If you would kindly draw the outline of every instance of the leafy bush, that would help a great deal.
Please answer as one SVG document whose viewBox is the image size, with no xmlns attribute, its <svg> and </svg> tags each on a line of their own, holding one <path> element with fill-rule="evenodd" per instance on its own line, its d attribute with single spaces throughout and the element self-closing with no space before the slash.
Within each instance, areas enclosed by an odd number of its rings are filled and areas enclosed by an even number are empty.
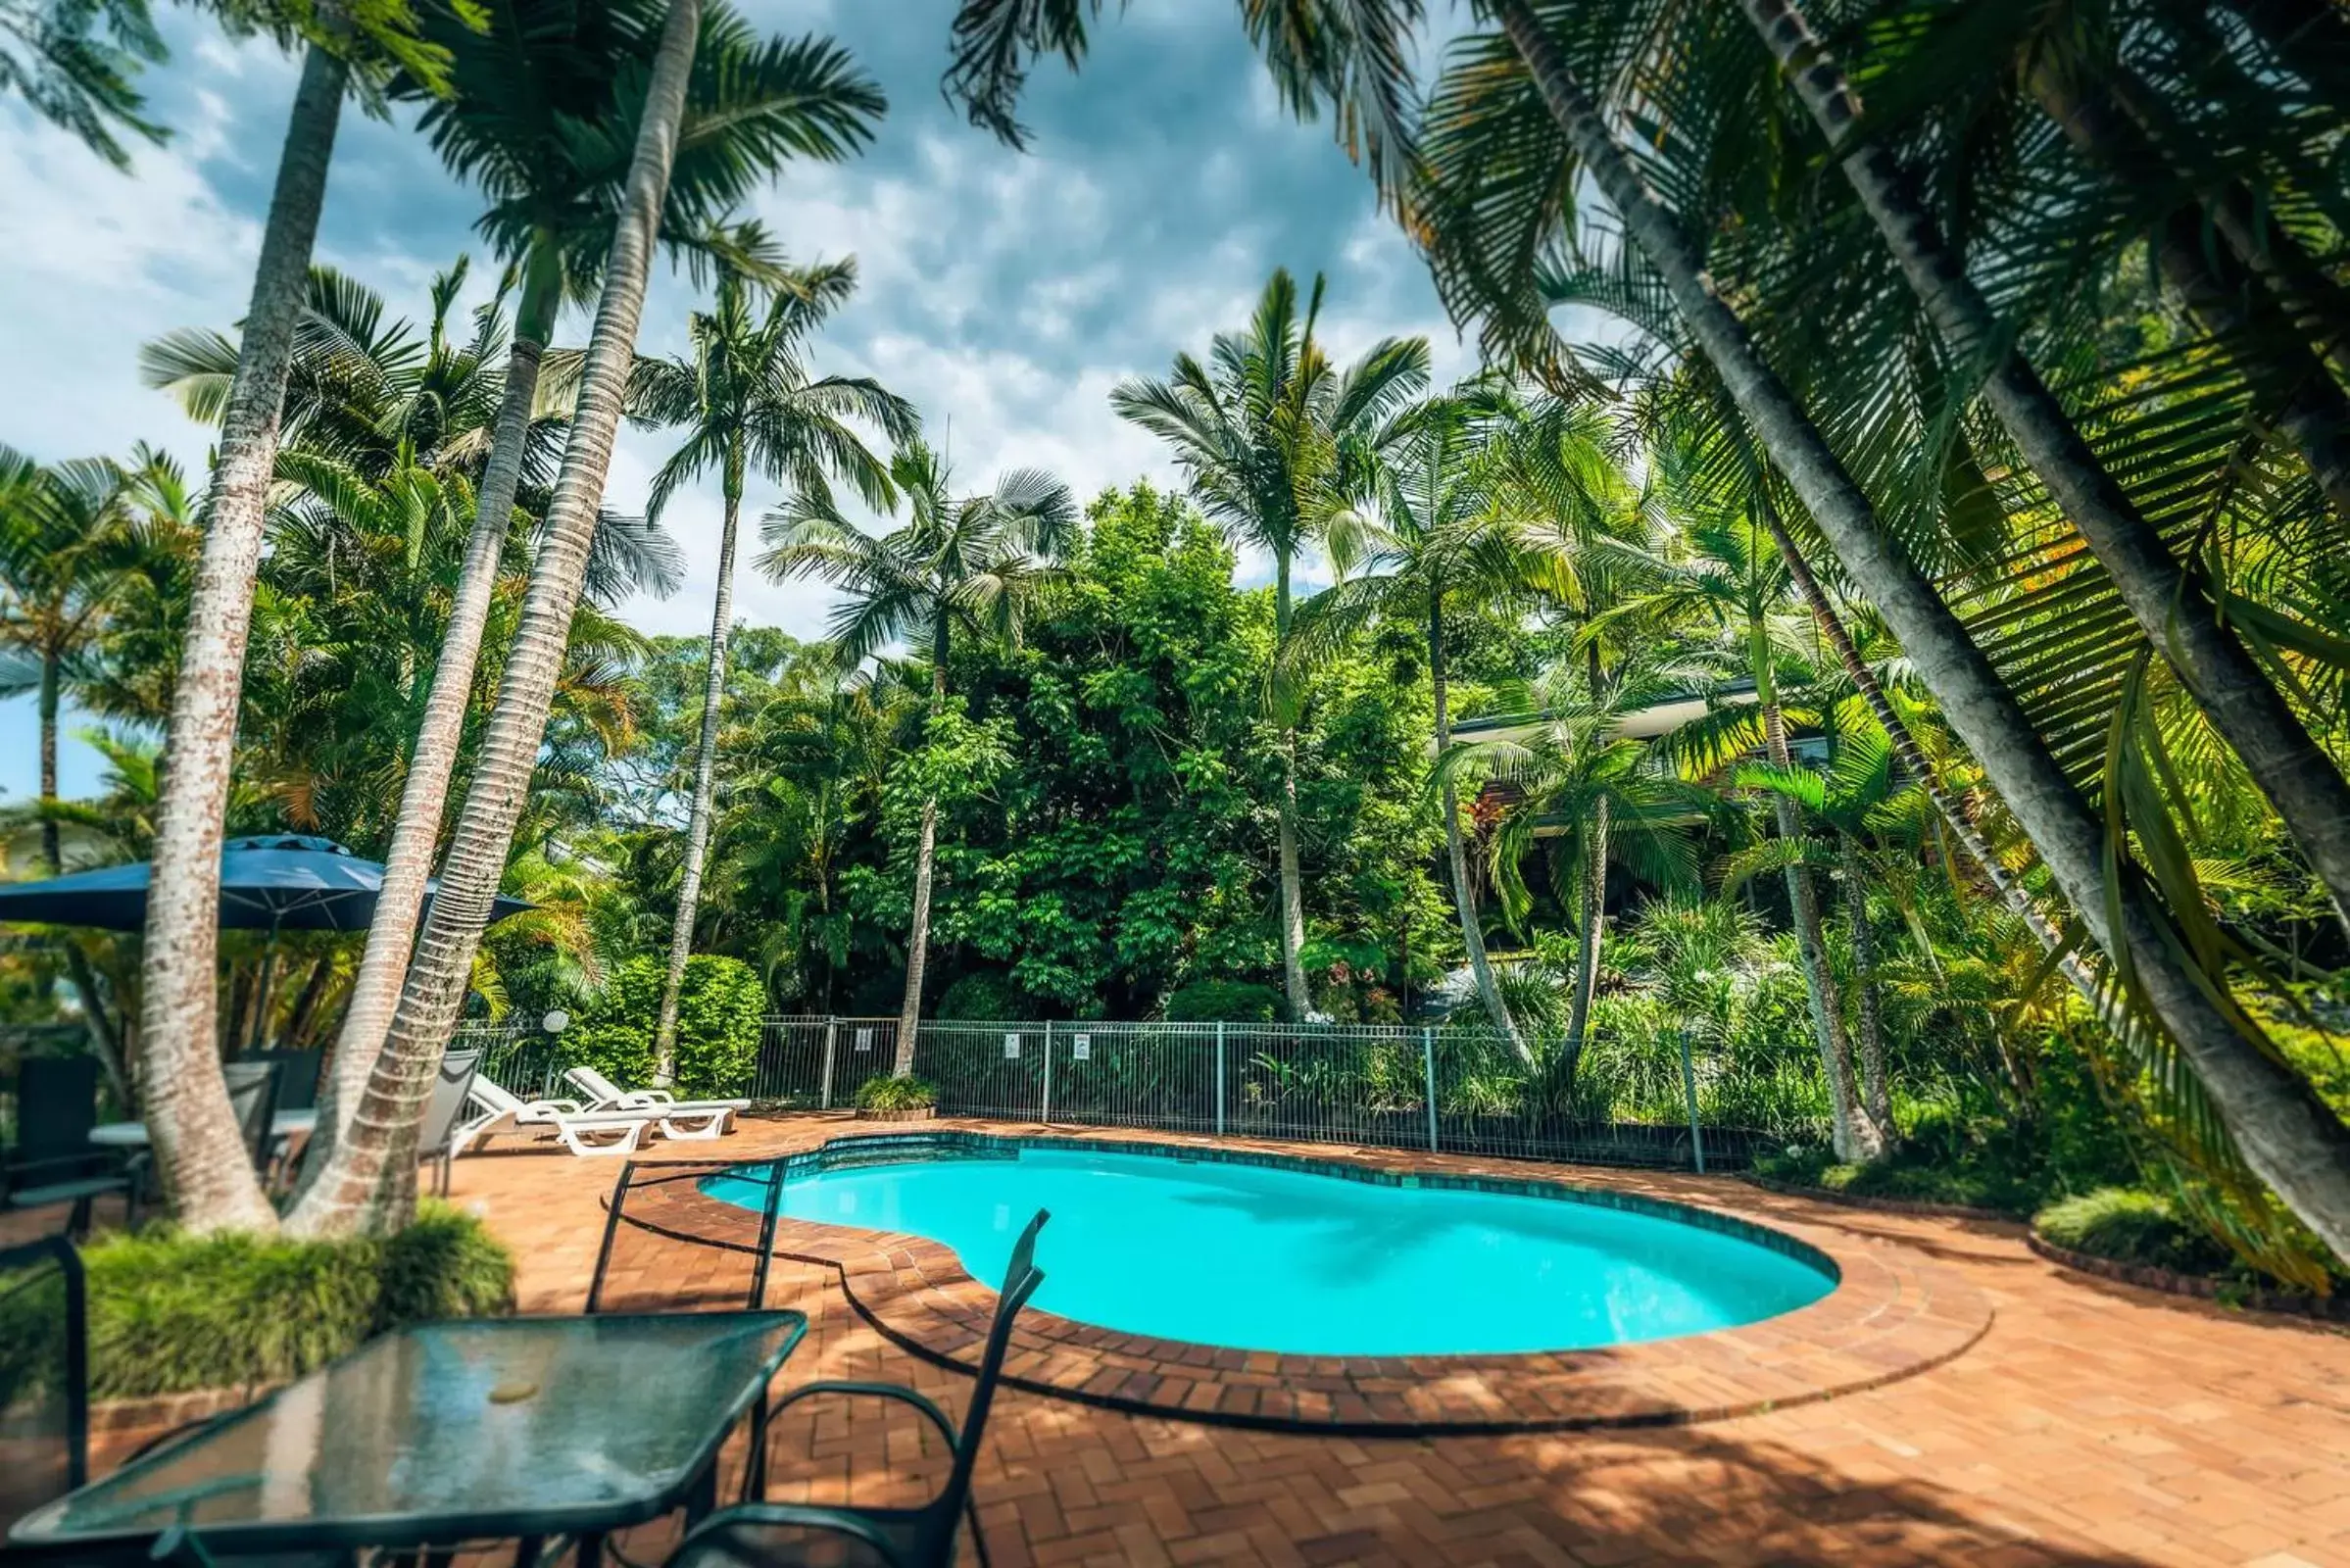
<svg viewBox="0 0 2350 1568">
<path fill-rule="evenodd" d="M 91 1388 L 96 1397 L 127 1397 L 281 1382 L 314 1370 L 386 1329 L 414 1321 L 503 1314 L 513 1306 L 514 1260 L 476 1218 L 445 1204 L 427 1202 L 413 1225 L 393 1237 L 301 1243 L 233 1233 L 196 1237 L 162 1226 L 103 1238 L 86 1250 Z M 27 1337 L 0 1322 L 0 1343 L 21 1343 Z"/>
<path fill-rule="evenodd" d="M 1168 999 L 1164 1014 L 1168 1022 L 1231 1022 L 1261 1023 L 1272 1022 L 1279 1016 L 1282 1001 L 1279 991 L 1267 985 L 1243 982 L 1209 980 L 1193 982 L 1176 990 Z"/>
<path fill-rule="evenodd" d="M 1006 976 L 995 971 L 980 970 L 964 975 L 946 988 L 936 1007 L 936 1017 L 942 1021 L 988 1021 L 1020 1020 L 1037 1015 L 1035 1005 Z"/>
<path fill-rule="evenodd" d="M 756 1069 L 766 997 L 755 971 L 741 960 L 712 954 L 689 956 L 680 993 L 675 1075 L 677 1091 L 686 1096 L 740 1096 Z M 650 1082 L 654 1071 L 654 1043 L 666 965 L 651 956 L 639 956 L 620 965 L 562 1038 L 565 1060 L 594 1066 L 624 1088 L 642 1088 Z"/>
<path fill-rule="evenodd" d="M 2034 1229 L 2047 1241 L 2059 1247 L 2128 1264 L 2148 1265 L 2187 1274 L 2222 1275 L 2236 1271 L 2232 1256 L 2198 1226 L 2180 1216 L 2167 1200 L 2150 1192 L 2119 1188 L 2105 1188 L 2048 1205 L 2034 1217 Z"/>
<path fill-rule="evenodd" d="M 902 1111 L 935 1106 L 937 1100 L 936 1085 L 915 1076 L 899 1077 L 883 1074 L 866 1079 L 857 1089 L 855 1100 L 857 1108 L 880 1111 Z"/>
</svg>

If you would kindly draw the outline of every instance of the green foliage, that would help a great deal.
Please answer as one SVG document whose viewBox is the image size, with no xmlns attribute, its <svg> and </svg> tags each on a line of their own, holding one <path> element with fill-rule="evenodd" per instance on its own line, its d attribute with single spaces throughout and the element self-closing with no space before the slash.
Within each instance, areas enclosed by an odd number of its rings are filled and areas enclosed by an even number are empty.
<svg viewBox="0 0 2350 1568">
<path fill-rule="evenodd" d="M 1282 999 L 1278 989 L 1264 984 L 1216 980 L 1201 980 L 1183 986 L 1170 995 L 1164 1011 L 1167 1022 L 1272 1022 L 1279 1014 Z"/>
<path fill-rule="evenodd" d="M 125 1397 L 286 1381 L 326 1363 L 382 1330 L 412 1321 L 499 1314 L 513 1309 L 514 1260 L 480 1221 L 448 1205 L 427 1201 L 414 1224 L 393 1237 L 300 1243 L 231 1233 L 198 1238 L 162 1227 L 102 1238 L 86 1250 L 92 1393 L 99 1397 Z"/>
<path fill-rule="evenodd" d="M 868 1078 L 858 1086 L 855 1098 L 857 1108 L 880 1111 L 901 1111 L 935 1106 L 938 1096 L 936 1085 L 915 1076 L 899 1077 L 883 1074 Z"/>
<path fill-rule="evenodd" d="M 2186 1274 L 2217 1275 L 2228 1272 L 2234 1259 L 2201 1228 L 2181 1218 L 2169 1200 L 2154 1193 L 2121 1188 L 2104 1188 L 2052 1203 L 2034 1215 L 2033 1226 L 2044 1239 L 2060 1247 L 2124 1263 L 2152 1266 Z"/>
<path fill-rule="evenodd" d="M 1034 1003 L 1004 976 L 995 971 L 975 970 L 961 976 L 945 990 L 934 1012 L 941 1021 L 984 1021 L 1018 1020 L 1038 1016 Z"/>
<path fill-rule="evenodd" d="M 699 953 L 689 957 L 679 999 L 675 1088 L 686 1097 L 738 1095 L 756 1067 L 766 1002 L 758 974 L 740 959 Z M 650 1082 L 654 1064 L 654 1042 L 665 970 L 658 959 L 641 956 L 620 965 L 561 1039 L 566 1061 L 593 1066 L 623 1088 L 641 1088 Z"/>
</svg>

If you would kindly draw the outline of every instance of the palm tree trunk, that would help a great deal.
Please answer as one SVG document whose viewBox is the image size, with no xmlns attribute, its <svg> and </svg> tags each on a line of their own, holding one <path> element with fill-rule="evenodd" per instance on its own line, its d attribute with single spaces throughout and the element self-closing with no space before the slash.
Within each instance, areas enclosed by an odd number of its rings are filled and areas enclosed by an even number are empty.
<svg viewBox="0 0 2350 1568">
<path fill-rule="evenodd" d="M 1843 858 L 1842 877 L 1854 957 L 1854 979 L 1860 1038 L 1859 1053 L 1862 1103 L 1868 1118 L 1889 1144 L 1895 1132 L 1890 1108 L 1874 931 L 1869 917 L 1865 860 L 1858 840 L 1848 832 L 1840 835 Z"/>
<path fill-rule="evenodd" d="M 1789 862 L 1783 870 L 1814 1035 L 1832 1099 L 1832 1147 L 1840 1161 L 1863 1164 L 1884 1156 L 1883 1131 L 1862 1111 L 1854 1087 L 1852 1050 L 1830 961 L 1816 888 L 1806 866 Z M 1748 640 L 1771 764 L 1783 770 L 1792 767 L 1783 712 L 1777 699 L 1763 627 L 1750 625 Z M 1783 842 L 1798 846 L 1806 838 L 1794 801 L 1774 791 L 1772 802 L 1777 834 Z"/>
<path fill-rule="evenodd" d="M 294 1223 L 305 1224 L 302 1200 L 326 1165 L 375 1068 L 400 998 L 439 839 L 505 547 L 512 531 L 514 498 L 526 450 L 541 360 L 561 304 L 561 260 L 552 237 L 541 233 L 531 243 L 496 424 L 449 618 L 408 768 L 378 898 L 321 1095 L 318 1129 L 304 1158 L 305 1173 Z"/>
<path fill-rule="evenodd" d="M 59 787 L 58 743 L 62 678 L 61 660 L 52 650 L 43 652 L 38 696 L 39 799 L 44 810 L 41 822 L 41 847 L 44 863 L 52 878 L 64 873 L 60 825 L 48 811 L 57 802 Z M 69 937 L 62 944 L 70 980 L 81 1008 L 85 1035 L 125 1115 L 130 1114 L 132 1102 L 122 1055 L 86 955 Z"/>
<path fill-rule="evenodd" d="M 700 0 L 672 0 L 649 85 L 562 468 L 524 598 L 514 642 L 444 865 L 391 1026 L 340 1143 L 296 1214 L 304 1235 L 345 1234 L 366 1226 L 394 1231 L 409 1218 L 418 1119 L 463 1003 L 474 958 L 526 800 L 586 567 L 627 379 L 697 39 Z"/>
<path fill-rule="evenodd" d="M 1486 952 L 1460 824 L 1456 789 L 1448 774 L 1442 783 L 1441 798 L 1452 890 L 1466 956 L 1481 1002 L 1490 1019 L 1521 1061 L 1531 1064 L 1534 1059 L 1500 994 Z M 1442 595 L 1432 594 L 1429 614 L 1429 648 L 1436 746 L 1440 760 L 1450 742 L 1445 646 L 1442 629 Z"/>
<path fill-rule="evenodd" d="M 259 1184 L 228 1100 L 220 1068 L 215 1010 L 220 862 L 245 651 L 284 391 L 347 74 L 345 64 L 315 43 L 309 47 L 289 121 L 221 430 L 208 524 L 193 589 L 169 725 L 165 788 L 159 805 L 143 948 L 139 1042 L 144 1106 L 155 1163 L 182 1224 L 193 1230 L 274 1230 L 277 1218 Z"/>
<path fill-rule="evenodd" d="M 2183 206 L 2165 217 L 2152 237 L 2156 262 L 2167 284 L 2199 326 L 2228 349 L 2277 407 L 2276 425 L 2302 457 L 2340 520 L 2350 524 L 2350 399 L 2239 256 L 2231 267 L 2206 242 L 2207 207 L 2230 207 L 2250 194 L 2239 187 L 2224 192 L 2202 192 L 2203 204 Z M 2173 175 L 2158 147 L 2096 82 L 2081 81 L 2042 60 L 2026 82 L 2044 111 L 2082 155 L 2125 188 L 2156 187 Z"/>
<path fill-rule="evenodd" d="M 1610 800 L 1603 794 L 1595 801 L 1587 832 L 1583 885 L 1580 891 L 1578 958 L 1560 1072 L 1562 1086 L 1571 1087 L 1577 1075 L 1594 1003 L 1604 934 L 1606 870 L 1611 827 Z"/>
<path fill-rule="evenodd" d="M 724 684 L 743 471 L 742 438 L 739 432 L 732 439 L 723 473 L 723 516 L 712 622 L 708 644 L 705 699 L 697 742 L 694 794 L 656 1039 L 654 1085 L 665 1089 L 673 1083 L 679 998 L 692 942 L 714 798 L 714 766 Z"/>
<path fill-rule="evenodd" d="M 1297 825 L 1297 730 L 1285 711 L 1281 716 L 1281 789 L 1277 809 L 1280 942 L 1288 1008 L 1292 1022 L 1304 1022 L 1311 1010 L 1310 991 L 1301 960 L 1304 936 Z M 1286 552 L 1277 558 L 1276 594 L 1276 658 L 1287 648 L 1291 622 L 1291 562 Z"/>
<path fill-rule="evenodd" d="M 1801 406 L 1763 359 L 1742 322 L 1714 290 L 1700 252 L 1654 196 L 1524 0 L 1489 0 L 1568 140 L 1620 218 L 1630 239 L 1655 267 L 1694 341 L 1858 586 L 1882 612 L 1959 736 L 1983 765 L 2101 949 L 2128 957 L 2137 992 L 2194 1070 L 2249 1165 L 2338 1257 L 2350 1258 L 2350 1132 L 2298 1075 L 2268 1057 L 2200 987 L 2169 940 L 2164 911 L 2134 880 L 2106 887 L 2103 827 L 1966 630 L 1884 531 L 1872 507 Z"/>
<path fill-rule="evenodd" d="M 925 976 L 937 825 L 937 802 L 934 798 L 925 800 L 920 824 L 905 989 L 897 1036 L 893 1075 L 903 1079 L 912 1072 Z"/>
<path fill-rule="evenodd" d="M 2148 638 L 2161 649 L 2217 729 L 2230 743 L 2328 893 L 2338 921 L 2350 934 L 2350 781 L 2316 742 L 2239 639 L 2223 622 L 2200 582 L 2188 579 L 2161 537 L 2101 464 L 2051 391 L 2008 341 L 2001 324 L 1888 150 L 1856 133 L 1861 111 L 1836 61 L 1814 36 L 1794 0 L 1742 0 L 1743 9 L 1840 158 L 1842 169 L 1942 337 L 1961 360 L 1987 368 L 1982 392 L 1998 419 L 2090 548 Z"/>
<path fill-rule="evenodd" d="M 911 1075 L 918 1033 L 926 965 L 935 860 L 938 805 L 934 795 L 924 800 L 918 842 L 905 990 L 896 1043 L 893 1075 L 901 1079 Z M 951 626 L 948 607 L 941 601 L 933 627 L 932 713 L 940 711 L 947 696 L 947 665 L 951 651 Z"/>
</svg>

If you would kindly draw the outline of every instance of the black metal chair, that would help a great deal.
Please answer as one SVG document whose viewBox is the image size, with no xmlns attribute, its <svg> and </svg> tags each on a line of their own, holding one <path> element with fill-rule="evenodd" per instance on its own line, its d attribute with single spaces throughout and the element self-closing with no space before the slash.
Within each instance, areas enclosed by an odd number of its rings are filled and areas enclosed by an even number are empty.
<svg viewBox="0 0 2350 1568">
<path fill-rule="evenodd" d="M 247 1062 L 272 1062 L 280 1067 L 276 1110 L 316 1110 L 323 1056 L 322 1051 L 269 1050 L 243 1054 L 236 1059 Z"/>
<path fill-rule="evenodd" d="M 783 1160 L 690 1160 L 625 1161 L 609 1199 L 607 1222 L 589 1288 L 584 1312 L 759 1309 L 764 1304 L 770 1257 L 783 1190 Z M 624 1210 L 632 1200 L 677 1185 L 691 1188 L 710 1178 L 747 1183 L 761 1196 L 760 1220 L 756 1246 L 694 1237 L 628 1220 Z M 708 1253 L 687 1277 L 675 1265 L 679 1243 L 704 1248 Z M 730 1259 L 740 1259 L 740 1273 L 731 1273 L 721 1265 Z"/>
<path fill-rule="evenodd" d="M 79 1256 L 68 1239 L 55 1235 L 0 1252 L 0 1538 L 22 1516 L 84 1484 L 87 1478 L 87 1358 L 86 1295 Z"/>
<path fill-rule="evenodd" d="M 908 1404 L 942 1433 L 954 1456 L 949 1480 L 934 1499 L 915 1509 L 751 1501 L 714 1514 L 689 1532 L 665 1568 L 781 1568 L 785 1564 L 880 1564 L 892 1568 L 951 1568 L 959 1527 L 966 1518 L 983 1568 L 989 1560 L 971 1493 L 971 1480 L 1015 1318 L 1046 1277 L 1033 1263 L 1034 1244 L 1050 1213 L 1041 1209 L 1022 1233 L 1012 1253 L 960 1431 L 928 1397 L 899 1385 L 858 1381 L 822 1381 L 796 1387 L 777 1401 L 769 1417 L 804 1399 L 828 1395 L 881 1397 Z"/>
<path fill-rule="evenodd" d="M 447 1197 L 451 1185 L 455 1135 L 465 1113 L 468 1096 L 482 1054 L 477 1050 L 452 1050 L 445 1053 L 422 1119 L 418 1150 L 419 1162 L 437 1164 L 435 1195 Z"/>
<path fill-rule="evenodd" d="M 72 1236 L 86 1233 L 96 1198 L 119 1193 L 130 1203 L 132 1184 L 118 1153 L 93 1148 L 88 1137 L 95 1124 L 98 1063 L 90 1056 L 27 1057 L 19 1066 L 17 1105 L 18 1146 L 0 1159 L 0 1198 L 10 1209 L 26 1209 L 71 1204 L 67 1229 Z"/>
<path fill-rule="evenodd" d="M 273 1130 L 277 1091 L 283 1070 L 278 1062 L 260 1060 L 239 1060 L 222 1064 L 222 1073 L 241 1137 L 258 1175 L 267 1188 L 271 1182 L 276 1163 L 277 1142 Z"/>
</svg>

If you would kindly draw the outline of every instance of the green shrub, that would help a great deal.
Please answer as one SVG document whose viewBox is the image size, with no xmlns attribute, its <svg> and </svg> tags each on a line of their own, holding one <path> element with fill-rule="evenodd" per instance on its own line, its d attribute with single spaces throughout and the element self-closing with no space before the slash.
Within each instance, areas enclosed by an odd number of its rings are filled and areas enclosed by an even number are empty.
<svg viewBox="0 0 2350 1568">
<path fill-rule="evenodd" d="M 682 1096 L 740 1096 L 755 1073 L 766 1002 L 756 971 L 740 960 L 712 954 L 689 956 L 680 992 L 675 1079 Z M 562 1038 L 565 1062 L 592 1065 L 625 1089 L 649 1085 L 654 1071 L 654 1043 L 666 965 L 651 956 L 639 956 L 620 965 Z"/>
<path fill-rule="evenodd" d="M 857 1108 L 881 1111 L 900 1111 L 935 1106 L 937 1099 L 937 1087 L 928 1081 L 910 1075 L 904 1078 L 883 1074 L 866 1079 L 857 1089 L 855 1100 Z"/>
<path fill-rule="evenodd" d="M 982 969 L 962 976 L 947 987 L 938 1004 L 935 1016 L 942 1021 L 989 1022 L 1025 1019 L 1036 1015 L 1036 1005 L 1005 975 Z"/>
<path fill-rule="evenodd" d="M 2105 1188 L 2050 1204 L 2034 1217 L 2034 1229 L 2047 1241 L 2062 1248 L 2125 1263 L 2153 1266 L 2188 1274 L 2219 1275 L 2233 1272 L 2234 1261 L 2230 1254 L 2198 1226 L 2180 1216 L 2167 1200 L 2153 1193 L 2120 1188 Z"/>
<path fill-rule="evenodd" d="M 414 1321 L 501 1314 L 512 1309 L 514 1261 L 475 1217 L 446 1205 L 427 1202 L 413 1225 L 394 1237 L 302 1243 L 235 1234 L 190 1236 L 164 1226 L 103 1238 L 86 1250 L 92 1394 L 99 1397 L 127 1397 L 286 1381 L 321 1366 L 383 1330 Z"/>
<path fill-rule="evenodd" d="M 1282 1001 L 1279 991 L 1267 985 L 1206 979 L 1181 987 L 1169 997 L 1164 1014 L 1168 1022 L 1272 1022 L 1279 1016 Z"/>
</svg>

